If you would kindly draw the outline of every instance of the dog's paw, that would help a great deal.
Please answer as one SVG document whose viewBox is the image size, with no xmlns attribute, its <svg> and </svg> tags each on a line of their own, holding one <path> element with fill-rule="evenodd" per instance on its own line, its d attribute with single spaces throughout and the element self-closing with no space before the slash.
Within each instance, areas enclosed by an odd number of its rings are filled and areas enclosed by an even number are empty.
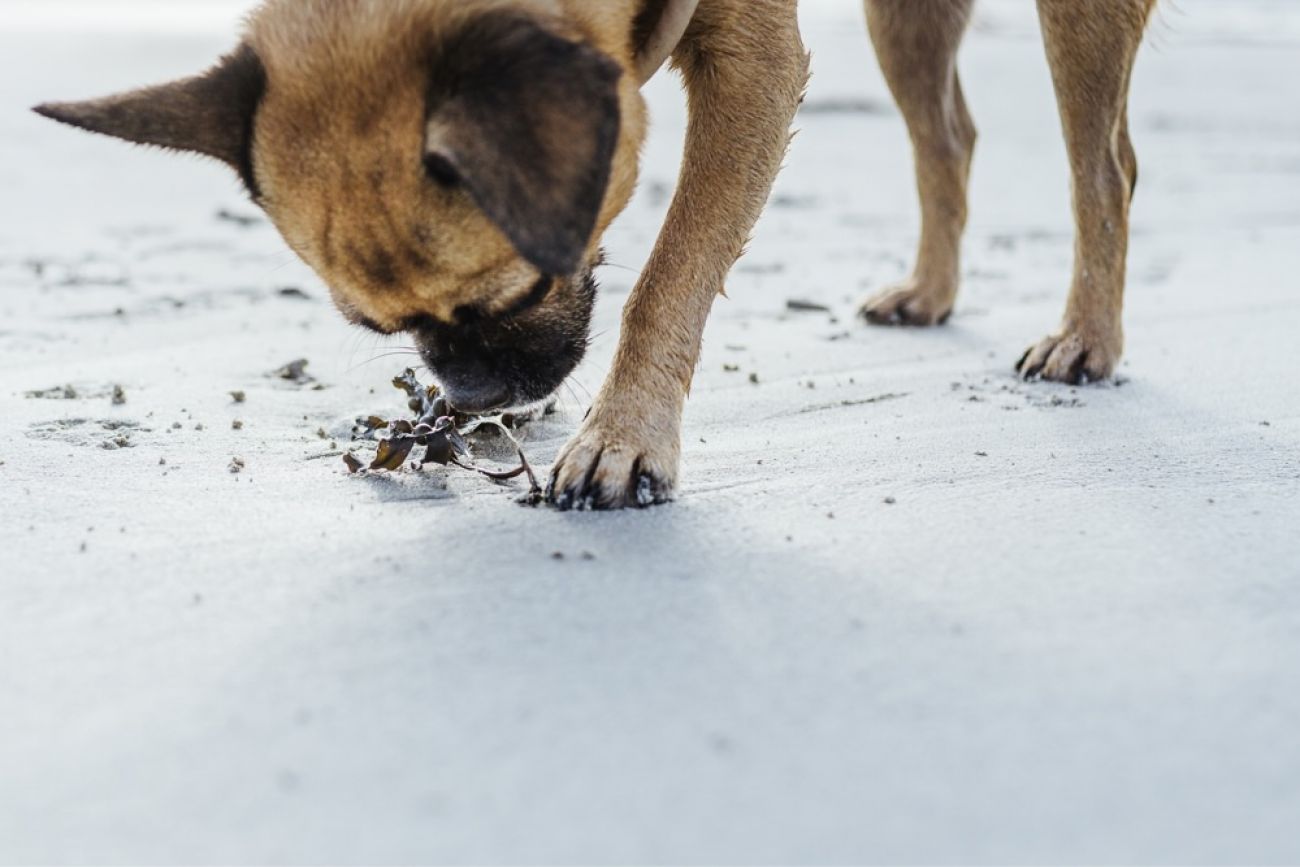
<svg viewBox="0 0 1300 867">
<path fill-rule="evenodd" d="M 867 298 L 859 307 L 859 315 L 871 324 L 882 325 L 930 326 L 946 323 L 952 311 L 956 293 L 950 288 L 921 282 L 915 279 L 887 288 Z"/>
<path fill-rule="evenodd" d="M 1020 376 L 1026 380 L 1041 379 L 1077 385 L 1083 383 L 1104 381 L 1112 376 L 1122 352 L 1122 338 L 1117 336 L 1096 336 L 1077 329 L 1066 329 L 1047 337 L 1028 349 L 1017 364 L 1016 369 Z"/>
<path fill-rule="evenodd" d="M 576 435 L 562 449 L 552 469 L 546 492 L 547 503 L 561 510 L 599 510 L 646 507 L 671 501 L 676 486 L 680 449 L 679 424 L 640 424 L 633 416 L 620 423 L 603 422 L 594 411 Z"/>
</svg>

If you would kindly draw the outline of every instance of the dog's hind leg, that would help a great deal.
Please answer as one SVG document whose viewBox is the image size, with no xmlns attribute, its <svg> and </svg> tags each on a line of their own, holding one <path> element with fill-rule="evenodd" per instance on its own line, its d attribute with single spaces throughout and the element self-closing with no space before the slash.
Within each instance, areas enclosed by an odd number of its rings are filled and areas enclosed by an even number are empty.
<svg viewBox="0 0 1300 867">
<path fill-rule="evenodd" d="M 702 4 L 674 60 L 682 73 L 688 94 L 689 118 L 683 164 L 678 189 L 652 256 L 624 309 L 622 333 L 611 370 L 578 434 L 563 448 L 552 470 L 548 499 L 560 508 L 613 508 L 648 505 L 671 498 L 678 474 L 682 406 L 694 373 L 706 318 L 766 201 L 788 145 L 790 127 L 807 81 L 808 59 L 799 37 L 795 0 L 740 0 Z"/>
<path fill-rule="evenodd" d="M 868 26 L 884 76 L 904 116 L 912 142 L 922 219 L 920 243 L 913 274 L 906 280 L 866 299 L 860 312 L 870 323 L 885 324 L 931 325 L 945 321 L 951 312 L 960 280 L 960 247 L 967 216 L 967 187 L 976 136 L 975 127 L 965 104 L 956 66 L 956 55 L 970 17 L 972 0 L 865 0 Z"/>
<path fill-rule="evenodd" d="M 1155 0 L 1038 0 L 1039 12 L 1057 96 L 1071 168 L 1073 208 L 1076 226 L 1074 273 L 1065 315 L 1059 330 L 1030 348 L 1016 367 L 1022 376 L 1074 383 L 1103 380 L 1112 375 L 1123 351 L 1122 311 L 1129 229 L 1129 211 L 1137 176 L 1137 160 L 1128 134 L 1127 101 L 1133 65 Z"/>
</svg>

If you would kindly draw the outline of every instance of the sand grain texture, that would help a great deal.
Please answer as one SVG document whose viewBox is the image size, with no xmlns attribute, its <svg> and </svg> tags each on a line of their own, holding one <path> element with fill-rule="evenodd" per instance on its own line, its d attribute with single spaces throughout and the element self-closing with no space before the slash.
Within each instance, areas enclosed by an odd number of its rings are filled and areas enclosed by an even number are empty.
<svg viewBox="0 0 1300 867">
<path fill-rule="evenodd" d="M 0 862 L 400 862 L 1300 861 L 1300 388 L 1296 379 L 1300 252 L 1299 3 L 1189 0 L 1165 8 L 1138 69 L 1131 114 L 1143 169 L 1135 215 L 1123 384 L 1077 390 L 1015 381 L 1011 365 L 1061 314 L 1071 253 L 1066 166 L 1045 63 L 1027 3 L 987 2 L 961 61 L 980 133 L 964 291 L 949 327 L 933 331 L 867 329 L 852 320 L 857 297 L 902 275 L 915 240 L 916 214 L 905 134 L 871 58 L 856 3 L 815 2 L 804 11 L 817 77 L 776 197 L 712 319 L 687 415 L 681 502 L 642 514 L 566 515 L 514 505 L 519 490 L 443 470 L 349 478 L 339 457 L 355 417 L 401 407 L 389 381 L 410 359 L 344 325 L 318 283 L 247 206 L 222 168 L 76 134 L 22 112 L 27 105 L 149 82 L 197 69 L 229 45 L 232 8 L 103 26 L 103 3 L 57 21 L 50 3 L 16 3 L 0 37 L 0 858 Z M 611 261 L 635 270 L 644 261 L 673 182 L 684 115 L 674 79 L 649 88 L 656 123 L 639 197 L 608 237 Z M 605 267 L 594 351 L 556 413 L 530 428 L 524 446 L 538 465 L 554 457 L 605 372 L 633 271 Z M 310 385 L 265 375 L 296 358 L 309 358 Z M 790 298 L 831 312 L 788 310 Z"/>
</svg>

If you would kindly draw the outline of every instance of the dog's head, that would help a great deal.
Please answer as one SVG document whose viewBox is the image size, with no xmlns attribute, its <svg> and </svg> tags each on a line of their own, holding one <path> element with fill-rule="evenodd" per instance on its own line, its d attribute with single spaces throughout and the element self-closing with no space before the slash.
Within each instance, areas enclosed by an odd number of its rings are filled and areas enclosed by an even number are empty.
<svg viewBox="0 0 1300 867">
<path fill-rule="evenodd" d="M 595 292 L 591 271 L 599 256 L 599 236 L 631 197 L 645 124 L 631 41 L 600 20 L 576 21 L 548 12 L 554 3 L 272 0 L 253 16 L 241 47 L 201 76 L 101 100 L 40 106 L 37 111 L 56 120 L 133 141 L 206 154 L 230 164 L 293 249 L 324 279 L 341 311 L 353 322 L 384 333 L 411 332 L 426 362 L 458 408 L 479 411 L 542 400 L 558 387 L 584 355 Z"/>
</svg>

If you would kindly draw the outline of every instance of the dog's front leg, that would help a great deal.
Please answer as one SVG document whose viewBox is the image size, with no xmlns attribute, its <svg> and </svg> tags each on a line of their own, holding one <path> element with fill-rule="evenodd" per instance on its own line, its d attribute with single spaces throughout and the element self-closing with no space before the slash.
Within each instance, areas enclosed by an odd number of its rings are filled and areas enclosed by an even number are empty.
<svg viewBox="0 0 1300 867">
<path fill-rule="evenodd" d="M 684 77 L 690 110 L 683 167 L 678 188 L 656 247 L 624 310 L 621 338 L 610 373 L 577 435 L 563 448 L 551 472 L 548 500 L 560 508 L 614 508 L 649 505 L 671 499 L 678 477 L 681 414 L 698 356 L 703 329 L 713 301 L 742 250 L 769 194 L 789 141 L 789 128 L 807 80 L 807 57 L 799 36 L 794 0 L 720 0 L 703 4 L 674 58 Z"/>
<path fill-rule="evenodd" d="M 1137 179 L 1137 160 L 1129 134 L 1127 107 L 1132 70 L 1155 0 L 1039 0 L 1038 5 L 1072 170 L 1072 192 L 1076 229 L 1074 276 L 1061 328 L 1028 349 L 1017 366 L 1023 377 L 1074 383 L 1105 380 L 1113 374 L 1123 349 L 1122 309 L 1129 235 L 1129 211 Z"/>
</svg>

